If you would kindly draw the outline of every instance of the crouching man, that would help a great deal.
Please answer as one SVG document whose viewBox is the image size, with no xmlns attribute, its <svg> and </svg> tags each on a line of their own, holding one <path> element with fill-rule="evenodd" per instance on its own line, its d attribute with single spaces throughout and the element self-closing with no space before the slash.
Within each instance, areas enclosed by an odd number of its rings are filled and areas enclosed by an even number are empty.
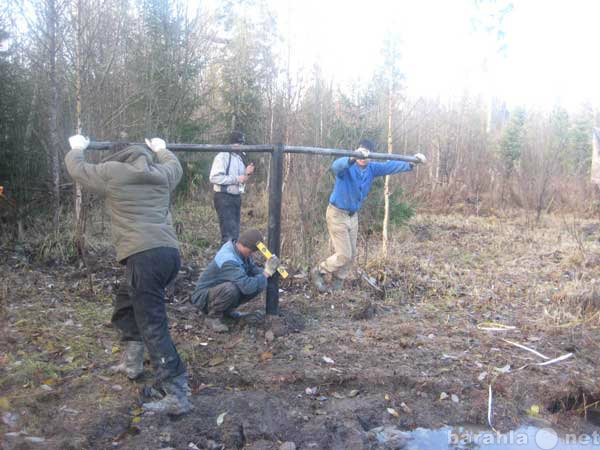
<svg viewBox="0 0 600 450">
<path fill-rule="evenodd" d="M 165 142 L 158 138 L 146 140 L 147 146 L 137 145 L 129 146 L 113 154 L 99 164 L 85 163 L 84 151 L 90 142 L 80 134 L 69 138 L 71 149 L 65 159 L 67 169 L 71 177 L 87 189 L 103 195 L 111 216 L 111 231 L 119 262 L 126 266 L 126 281 L 122 283 L 115 299 L 112 323 L 120 332 L 124 350 L 122 363 L 112 369 L 124 373 L 132 380 L 143 374 L 144 348 L 147 348 L 155 373 L 157 383 L 166 394 L 160 400 L 143 404 L 143 409 L 177 415 L 188 413 L 193 407 L 187 396 L 189 391 L 186 368 L 180 357 L 170 336 L 164 299 L 165 288 L 176 276 L 180 267 L 180 257 L 177 240 L 169 210 L 171 194 L 182 176 L 182 168 L 174 154 L 167 150 Z"/>
<path fill-rule="evenodd" d="M 279 265 L 279 259 L 274 255 L 266 263 L 264 269 L 256 266 L 252 258 L 252 254 L 257 251 L 257 243 L 263 240 L 259 230 L 251 229 L 243 233 L 238 240 L 231 240 L 223 245 L 200 277 L 191 299 L 192 303 L 207 316 L 205 321 L 215 332 L 228 332 L 228 327 L 222 320 L 226 317 L 236 320 L 248 320 L 257 319 L 257 313 L 239 313 L 236 308 L 254 298 L 266 288 L 267 279 L 273 275 Z"/>
</svg>

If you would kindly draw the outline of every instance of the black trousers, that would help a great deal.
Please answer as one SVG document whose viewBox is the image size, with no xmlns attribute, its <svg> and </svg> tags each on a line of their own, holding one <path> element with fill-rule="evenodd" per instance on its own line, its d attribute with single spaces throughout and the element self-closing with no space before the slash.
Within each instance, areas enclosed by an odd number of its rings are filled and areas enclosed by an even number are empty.
<svg viewBox="0 0 600 450">
<path fill-rule="evenodd" d="M 176 276 L 180 267 L 180 257 L 179 252 L 176 248 L 161 247 L 134 254 L 127 258 L 126 273 L 126 281 L 121 283 L 114 301 L 114 309 L 111 321 L 121 333 L 121 341 L 143 341 L 149 353 L 151 361 L 156 372 L 157 382 L 175 377 L 186 372 L 186 367 L 180 358 L 169 332 L 165 301 L 165 288 Z"/>
<path fill-rule="evenodd" d="M 230 240 L 239 238 L 240 229 L 241 207 L 241 196 L 230 194 L 223 192 L 214 192 L 214 206 L 218 216 L 221 235 L 221 243 L 223 244 Z"/>
</svg>

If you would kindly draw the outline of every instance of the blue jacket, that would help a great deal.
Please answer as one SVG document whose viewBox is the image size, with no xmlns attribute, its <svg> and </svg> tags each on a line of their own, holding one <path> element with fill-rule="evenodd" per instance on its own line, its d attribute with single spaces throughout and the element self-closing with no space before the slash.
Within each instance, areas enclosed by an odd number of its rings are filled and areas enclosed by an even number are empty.
<svg viewBox="0 0 600 450">
<path fill-rule="evenodd" d="M 236 250 L 235 241 L 229 241 L 224 244 L 210 263 L 201 275 L 192 296 L 192 303 L 202 309 L 207 299 L 209 289 L 219 284 L 226 282 L 233 282 L 244 296 L 252 296 L 256 295 L 266 287 L 267 280 L 263 273 L 263 269 L 255 265 L 251 257 L 245 258 Z"/>
<path fill-rule="evenodd" d="M 335 184 L 329 202 L 338 208 L 353 213 L 358 211 L 362 206 L 369 193 L 373 180 L 375 177 L 388 175 L 401 172 L 412 171 L 412 165 L 406 162 L 398 161 L 376 162 L 371 162 L 363 169 L 348 157 L 342 157 L 334 161 L 331 168 L 336 177 Z"/>
</svg>

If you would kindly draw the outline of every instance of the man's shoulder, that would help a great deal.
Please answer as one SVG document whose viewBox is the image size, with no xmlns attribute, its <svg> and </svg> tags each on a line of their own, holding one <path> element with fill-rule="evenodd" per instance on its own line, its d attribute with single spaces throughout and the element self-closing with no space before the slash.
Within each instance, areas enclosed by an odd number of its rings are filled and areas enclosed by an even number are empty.
<svg viewBox="0 0 600 450">
<path fill-rule="evenodd" d="M 224 264 L 229 262 L 236 265 L 242 266 L 242 261 L 241 259 L 235 250 L 231 241 L 223 245 L 216 255 L 214 260 L 220 269 Z"/>
</svg>

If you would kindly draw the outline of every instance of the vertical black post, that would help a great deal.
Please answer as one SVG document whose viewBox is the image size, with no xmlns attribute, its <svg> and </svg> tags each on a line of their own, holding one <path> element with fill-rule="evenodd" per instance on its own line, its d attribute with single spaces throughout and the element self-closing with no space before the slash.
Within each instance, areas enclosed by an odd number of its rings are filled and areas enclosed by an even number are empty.
<svg viewBox="0 0 600 450">
<path fill-rule="evenodd" d="M 268 221 L 268 246 L 271 252 L 280 257 L 281 206 L 283 175 L 283 168 L 284 148 L 283 144 L 277 144 L 272 152 L 269 182 L 269 198 Z M 276 272 L 273 276 L 269 278 L 266 291 L 266 313 L 272 315 L 278 314 L 279 286 L 279 274 Z"/>
</svg>

